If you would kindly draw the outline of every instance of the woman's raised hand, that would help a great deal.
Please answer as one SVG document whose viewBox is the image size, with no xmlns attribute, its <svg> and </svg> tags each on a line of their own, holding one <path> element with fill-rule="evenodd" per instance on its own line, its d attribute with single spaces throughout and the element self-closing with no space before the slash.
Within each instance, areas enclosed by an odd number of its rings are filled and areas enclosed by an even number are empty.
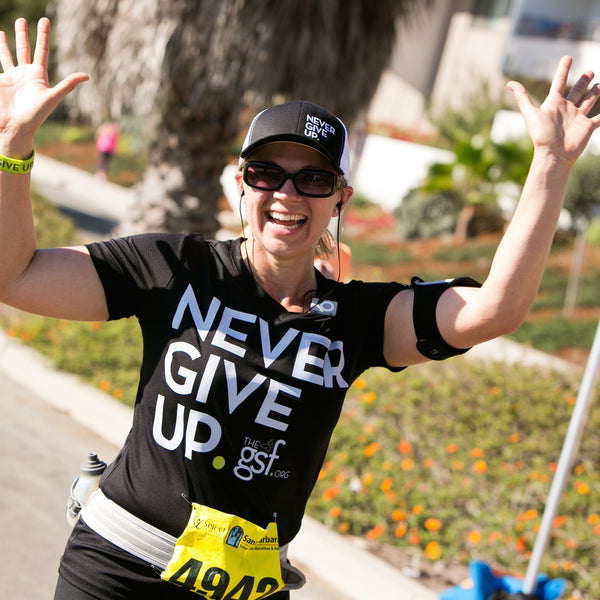
<svg viewBox="0 0 600 600">
<path fill-rule="evenodd" d="M 512 81 L 507 84 L 522 114 L 536 151 L 546 152 L 553 158 L 572 164 L 584 150 L 594 130 L 600 126 L 600 116 L 587 117 L 600 95 L 600 85 L 596 84 L 588 88 L 594 76 L 593 72 L 587 71 L 582 74 L 570 91 L 566 94 L 567 81 L 572 62 L 571 57 L 564 56 L 560 61 L 553 79 L 548 96 L 539 108 L 535 106 L 523 86 L 519 82 Z"/>
<path fill-rule="evenodd" d="M 26 21 L 22 18 L 16 19 L 15 26 L 16 65 L 8 44 L 5 32 L 0 31 L 0 64 L 3 71 L 0 75 L 0 154 L 16 158 L 30 154 L 33 147 L 33 138 L 36 131 L 58 104 L 80 83 L 87 80 L 88 76 L 83 73 L 75 73 L 65 78 L 53 87 L 49 85 L 48 69 L 50 21 L 44 17 L 38 21 L 36 42 L 32 61 Z"/>
</svg>

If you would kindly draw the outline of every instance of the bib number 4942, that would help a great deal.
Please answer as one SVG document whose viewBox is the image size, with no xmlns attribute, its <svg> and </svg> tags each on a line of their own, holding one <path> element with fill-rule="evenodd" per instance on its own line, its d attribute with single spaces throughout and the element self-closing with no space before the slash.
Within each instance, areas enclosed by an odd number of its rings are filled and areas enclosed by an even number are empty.
<svg viewBox="0 0 600 600">
<path fill-rule="evenodd" d="M 243 575 L 239 581 L 232 581 L 229 573 L 224 569 L 217 567 L 210 567 L 202 574 L 203 562 L 196 559 L 191 558 L 168 579 L 168 581 L 198 594 L 202 597 L 212 600 L 260 600 L 277 591 L 279 585 L 276 579 L 271 577 L 263 577 L 257 583 L 252 575 Z"/>
</svg>

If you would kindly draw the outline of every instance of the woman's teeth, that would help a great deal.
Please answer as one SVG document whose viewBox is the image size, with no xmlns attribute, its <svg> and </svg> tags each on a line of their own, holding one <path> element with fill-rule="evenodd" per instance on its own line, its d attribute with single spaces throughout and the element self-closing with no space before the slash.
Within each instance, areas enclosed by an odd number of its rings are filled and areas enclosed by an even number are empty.
<svg viewBox="0 0 600 600">
<path fill-rule="evenodd" d="M 288 227 L 294 227 L 298 226 L 306 220 L 306 217 L 299 215 L 286 214 L 273 211 L 268 211 L 267 215 L 270 220 L 276 224 Z"/>
</svg>

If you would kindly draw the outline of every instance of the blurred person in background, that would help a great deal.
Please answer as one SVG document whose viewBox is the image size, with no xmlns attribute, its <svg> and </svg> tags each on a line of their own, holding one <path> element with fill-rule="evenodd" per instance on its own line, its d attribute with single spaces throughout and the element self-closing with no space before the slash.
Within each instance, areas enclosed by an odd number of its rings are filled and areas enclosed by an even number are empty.
<svg viewBox="0 0 600 600">
<path fill-rule="evenodd" d="M 116 122 L 110 121 L 101 124 L 98 128 L 95 135 L 95 144 L 98 155 L 98 159 L 96 171 L 96 175 L 102 179 L 106 179 L 110 161 L 116 151 L 118 143 L 120 132 L 119 126 Z"/>
</svg>

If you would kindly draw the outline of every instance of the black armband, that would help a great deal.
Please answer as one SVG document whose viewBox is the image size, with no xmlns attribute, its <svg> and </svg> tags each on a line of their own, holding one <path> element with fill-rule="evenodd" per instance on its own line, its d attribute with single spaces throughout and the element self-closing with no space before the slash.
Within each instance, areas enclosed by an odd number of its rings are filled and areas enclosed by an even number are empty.
<svg viewBox="0 0 600 600">
<path fill-rule="evenodd" d="M 447 358 L 465 353 L 470 348 L 460 349 L 454 348 L 444 341 L 439 331 L 436 320 L 436 306 L 440 297 L 448 288 L 457 286 L 474 287 L 482 287 L 479 283 L 469 277 L 461 277 L 447 280 L 426 282 L 417 277 L 412 277 L 411 286 L 414 292 L 413 311 L 413 322 L 417 340 L 417 348 L 421 354 L 432 360 L 443 360 Z"/>
</svg>

